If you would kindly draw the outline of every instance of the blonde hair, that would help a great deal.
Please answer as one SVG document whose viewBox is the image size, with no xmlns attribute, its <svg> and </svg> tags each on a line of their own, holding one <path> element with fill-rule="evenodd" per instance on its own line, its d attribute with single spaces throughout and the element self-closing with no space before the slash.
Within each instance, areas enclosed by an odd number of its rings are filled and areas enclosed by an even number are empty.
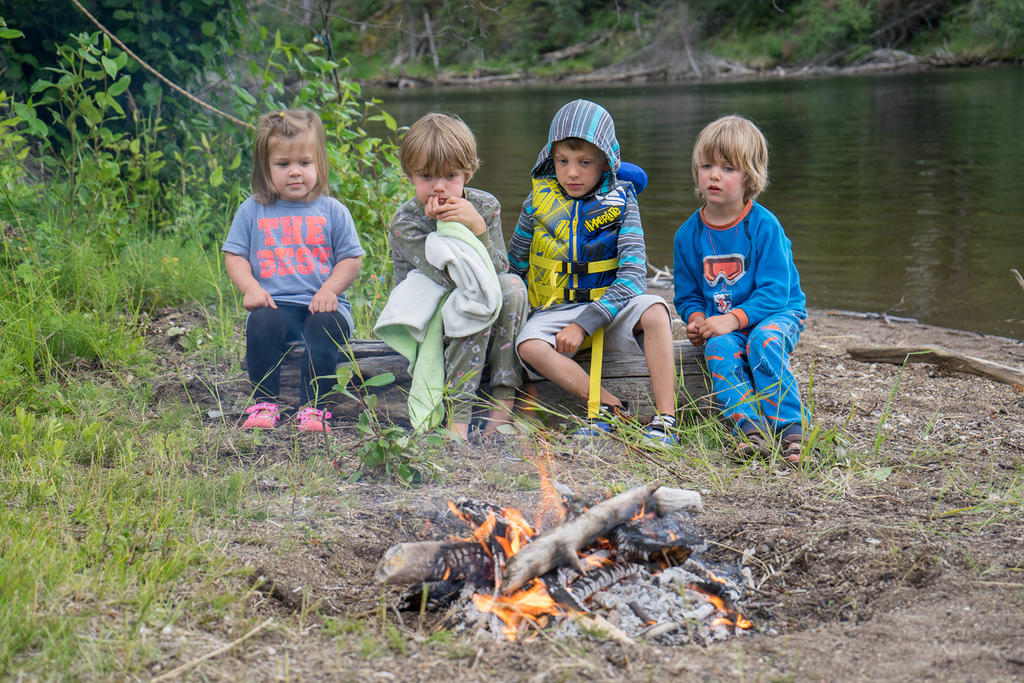
<svg viewBox="0 0 1024 683">
<path fill-rule="evenodd" d="M 744 202 L 755 198 L 768 186 L 768 152 L 766 138 L 758 127 L 747 118 L 737 115 L 729 115 L 720 118 L 707 125 L 700 133 L 694 146 L 692 158 L 692 173 L 695 184 L 695 193 L 698 198 L 703 198 L 699 188 L 698 173 L 699 167 L 705 163 L 727 163 L 745 174 L 744 185 Z"/>
<path fill-rule="evenodd" d="M 435 176 L 442 176 L 461 171 L 472 177 L 479 167 L 475 137 L 467 125 L 455 115 L 439 113 L 428 113 L 415 122 L 406 133 L 400 148 L 400 161 L 403 172 L 408 176 L 421 172 L 425 172 Z"/>
<path fill-rule="evenodd" d="M 263 204 L 270 204 L 279 200 L 279 193 L 274 189 L 271 179 L 269 166 L 272 143 L 276 140 L 284 142 L 307 142 L 311 144 L 317 173 L 317 182 L 310 194 L 317 196 L 329 196 L 329 166 L 327 157 L 325 133 L 321 119 L 314 111 L 304 110 L 280 110 L 262 115 L 257 124 L 257 133 L 254 148 L 253 170 L 251 178 L 251 186 L 256 199 Z"/>
</svg>

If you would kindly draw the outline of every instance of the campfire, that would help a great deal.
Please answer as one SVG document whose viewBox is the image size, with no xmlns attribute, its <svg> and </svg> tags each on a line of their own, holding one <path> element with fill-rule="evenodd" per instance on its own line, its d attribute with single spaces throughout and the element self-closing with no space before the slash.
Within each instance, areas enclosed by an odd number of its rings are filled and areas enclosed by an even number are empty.
<svg viewBox="0 0 1024 683">
<path fill-rule="evenodd" d="M 467 499 L 448 502 L 449 510 L 468 527 L 466 536 L 447 540 L 401 543 L 391 547 L 380 561 L 375 576 L 382 583 L 408 586 L 398 607 L 408 610 L 442 612 L 441 625 L 457 632 L 489 633 L 512 641 L 531 636 L 541 629 L 557 637 L 585 632 L 601 634 L 625 642 L 641 638 L 665 644 L 708 643 L 746 632 L 752 625 L 739 611 L 744 579 L 736 567 L 713 567 L 701 558 L 706 547 L 692 516 L 703 508 L 700 493 L 653 484 L 638 487 L 590 506 L 570 492 L 544 482 L 544 503 L 531 523 L 520 510 Z"/>
</svg>

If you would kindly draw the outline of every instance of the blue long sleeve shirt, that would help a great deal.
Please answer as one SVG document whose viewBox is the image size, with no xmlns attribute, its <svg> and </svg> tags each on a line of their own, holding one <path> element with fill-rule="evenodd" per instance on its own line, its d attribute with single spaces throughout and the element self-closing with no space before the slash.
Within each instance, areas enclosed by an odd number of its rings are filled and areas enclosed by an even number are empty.
<svg viewBox="0 0 1024 683">
<path fill-rule="evenodd" d="M 696 313 L 707 317 L 732 313 L 738 318 L 741 332 L 776 313 L 789 311 L 801 319 L 806 319 L 806 297 L 800 286 L 799 275 L 794 262 L 791 243 L 776 216 L 758 203 L 751 201 L 734 223 L 724 226 L 711 225 L 703 220 L 702 210 L 695 212 L 679 227 L 674 239 L 674 305 L 683 320 L 689 322 Z"/>
</svg>

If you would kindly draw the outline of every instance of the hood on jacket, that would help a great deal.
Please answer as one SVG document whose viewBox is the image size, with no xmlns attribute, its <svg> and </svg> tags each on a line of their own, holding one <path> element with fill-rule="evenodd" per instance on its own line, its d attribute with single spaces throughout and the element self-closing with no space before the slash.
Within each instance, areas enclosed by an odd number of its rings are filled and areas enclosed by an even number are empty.
<svg viewBox="0 0 1024 683">
<path fill-rule="evenodd" d="M 550 125 L 547 144 L 542 148 L 532 171 L 532 178 L 556 177 L 551 151 L 554 143 L 569 137 L 576 137 L 587 141 L 598 147 L 606 156 L 610 170 L 604 172 L 597 192 L 605 192 L 616 184 L 616 174 L 620 166 L 620 151 L 612 116 L 601 106 L 588 100 L 578 99 L 566 104 L 555 114 Z"/>
</svg>

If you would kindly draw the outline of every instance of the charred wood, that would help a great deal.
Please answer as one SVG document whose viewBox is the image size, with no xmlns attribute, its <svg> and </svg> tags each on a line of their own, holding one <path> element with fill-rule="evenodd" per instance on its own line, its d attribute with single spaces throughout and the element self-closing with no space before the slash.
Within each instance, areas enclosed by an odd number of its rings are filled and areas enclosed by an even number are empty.
<svg viewBox="0 0 1024 683">
<path fill-rule="evenodd" d="M 683 511 L 665 517 L 649 515 L 630 521 L 615 528 L 610 539 L 612 544 L 623 557 L 635 561 L 647 561 L 659 556 L 663 558 L 671 565 L 682 564 L 696 548 L 705 546 L 705 540 L 696 534 L 696 528 L 688 514 Z"/>
<path fill-rule="evenodd" d="M 587 608 L 582 605 L 582 599 L 577 599 L 576 595 L 565 586 L 561 580 L 560 572 L 550 572 L 541 579 L 544 583 L 547 590 L 552 599 L 561 606 L 567 609 L 570 614 L 577 613 L 581 614 L 588 612 Z"/>
<path fill-rule="evenodd" d="M 610 532 L 617 526 L 629 520 L 643 507 L 650 505 L 653 492 L 660 488 L 660 483 L 653 483 L 632 489 L 592 507 L 578 517 L 559 526 L 528 544 L 508 560 L 504 574 L 501 590 L 506 594 L 522 588 L 528 581 L 564 564 L 575 568 L 583 574 L 586 570 L 581 565 L 576 552 Z"/>
<path fill-rule="evenodd" d="M 446 580 L 440 581 L 422 582 L 415 584 L 403 592 L 397 603 L 397 608 L 401 611 L 419 611 L 423 609 L 431 611 L 437 611 L 449 607 L 460 594 L 465 583 L 464 581 L 455 581 Z"/>
<path fill-rule="evenodd" d="M 427 541 L 396 544 L 388 549 L 376 568 L 374 576 L 378 582 L 389 584 L 407 584 L 448 580 L 465 580 L 470 581 L 489 580 L 493 575 L 493 559 L 477 541 L 459 541 L 453 542 Z"/>
<path fill-rule="evenodd" d="M 521 525 L 506 515 L 505 509 L 497 505 L 482 501 L 464 498 L 460 498 L 453 503 L 455 510 L 464 520 L 468 520 L 474 527 L 478 527 L 487 522 L 489 516 L 493 515 L 497 524 L 507 527 L 516 526 L 522 529 Z M 528 537 L 533 535 L 527 533 Z"/>
<path fill-rule="evenodd" d="M 577 601 L 583 603 L 596 593 L 638 573 L 642 569 L 640 565 L 633 563 L 618 563 L 609 565 L 591 571 L 574 582 L 567 587 Z"/>
</svg>

